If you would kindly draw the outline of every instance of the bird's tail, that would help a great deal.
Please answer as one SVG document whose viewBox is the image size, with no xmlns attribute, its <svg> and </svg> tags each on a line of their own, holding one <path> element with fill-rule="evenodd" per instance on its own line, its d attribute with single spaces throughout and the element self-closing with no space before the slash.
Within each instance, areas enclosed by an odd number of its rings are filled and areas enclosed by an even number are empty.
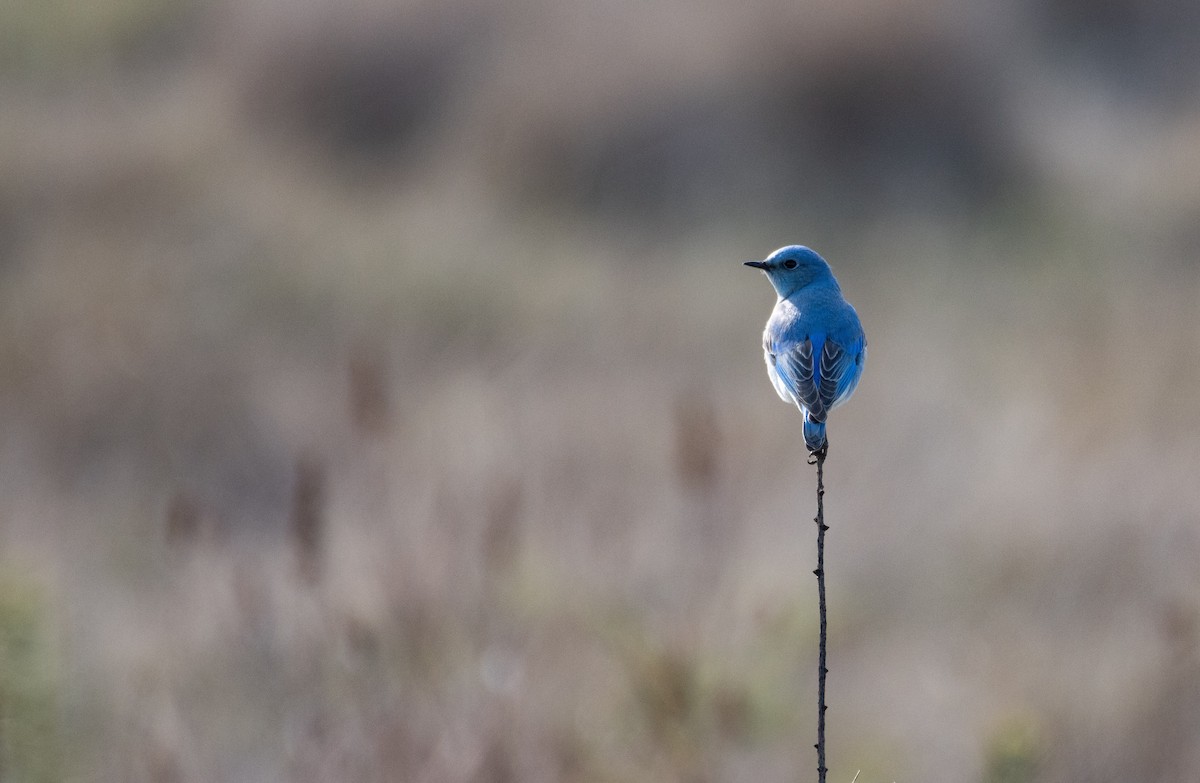
<svg viewBox="0 0 1200 783">
<path fill-rule="evenodd" d="M 806 445 L 810 452 L 815 452 L 825 447 L 827 442 L 826 435 L 826 425 L 824 421 L 817 421 L 810 418 L 806 415 L 803 427 L 803 432 Z"/>
</svg>

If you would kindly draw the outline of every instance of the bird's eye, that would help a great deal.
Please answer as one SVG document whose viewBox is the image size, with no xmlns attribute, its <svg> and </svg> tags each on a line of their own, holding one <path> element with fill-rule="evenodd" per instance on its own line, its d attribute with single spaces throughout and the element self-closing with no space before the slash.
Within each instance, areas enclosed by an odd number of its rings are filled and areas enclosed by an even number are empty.
<svg viewBox="0 0 1200 783">
<path fill-rule="evenodd" d="M 789 259 L 784 262 L 783 266 L 790 270 L 796 268 L 797 262 L 793 259 Z"/>
</svg>

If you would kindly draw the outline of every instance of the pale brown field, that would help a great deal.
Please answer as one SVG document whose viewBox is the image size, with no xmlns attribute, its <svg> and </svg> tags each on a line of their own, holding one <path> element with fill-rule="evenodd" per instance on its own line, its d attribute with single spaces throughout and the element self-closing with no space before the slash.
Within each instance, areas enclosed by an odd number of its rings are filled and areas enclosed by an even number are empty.
<svg viewBox="0 0 1200 783">
<path fill-rule="evenodd" d="M 830 609 L 830 781 L 1192 781 L 1200 769 L 1200 100 L 1175 81 L 1200 21 L 1130 4 L 1133 28 L 1155 38 L 1120 62 L 1129 83 L 1100 67 L 1107 23 L 997 4 L 954 12 L 933 1 L 713 8 L 572 2 L 402 4 L 110 0 L 88 4 L 18 2 L 0 15 L 0 780 L 25 781 L 763 782 L 815 779 L 814 470 L 804 462 L 799 415 L 776 398 L 761 362 L 759 336 L 774 294 L 739 262 L 800 241 L 828 257 L 869 332 L 870 358 L 856 398 L 832 417 L 826 470 Z"/>
</svg>

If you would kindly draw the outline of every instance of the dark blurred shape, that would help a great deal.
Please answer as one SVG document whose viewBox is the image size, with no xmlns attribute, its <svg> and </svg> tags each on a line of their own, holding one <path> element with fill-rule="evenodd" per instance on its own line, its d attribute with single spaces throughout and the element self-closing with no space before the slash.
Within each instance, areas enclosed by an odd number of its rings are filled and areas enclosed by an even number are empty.
<svg viewBox="0 0 1200 783">
<path fill-rule="evenodd" d="M 703 601 L 714 583 L 714 576 L 726 567 L 731 549 L 739 534 L 737 526 L 730 523 L 731 511 L 722 501 L 722 455 L 725 443 L 716 408 L 710 396 L 692 388 L 676 396 L 674 412 L 676 476 L 684 492 L 684 525 L 680 532 L 681 536 L 674 550 L 680 570 L 675 578 L 687 586 L 680 594 L 687 606 Z"/>
<path fill-rule="evenodd" d="M 564 782 L 594 780 L 594 775 L 589 773 L 589 762 L 585 740 L 579 736 L 579 732 L 572 732 L 569 728 L 565 728 L 551 738 L 551 742 L 553 749 L 552 757 L 557 768 L 557 779 Z"/>
<path fill-rule="evenodd" d="M 6 274 L 15 263 L 19 255 L 20 246 L 25 234 L 24 217 L 18 209 L 14 198 L 8 197 L 5 192 L 0 191 L 0 275 Z"/>
<path fill-rule="evenodd" d="M 726 684 L 718 689 L 713 696 L 713 707 L 718 728 L 723 736 L 735 741 L 744 742 L 750 739 L 752 732 L 753 715 L 750 697 L 745 688 Z"/>
<path fill-rule="evenodd" d="M 477 33 L 480 24 L 447 19 L 435 24 L 411 25 L 398 20 L 372 26 L 361 25 L 313 31 L 308 38 L 281 44 L 267 59 L 248 96 L 249 112 L 267 128 L 316 144 L 357 175 L 368 174 L 378 164 L 391 163 L 409 151 L 425 131 L 436 125 L 454 92 L 455 77 Z"/>
<path fill-rule="evenodd" d="M 392 605 L 392 620 L 397 631 L 401 663 L 405 666 L 406 672 L 420 678 L 433 677 L 445 661 L 445 655 L 448 617 L 440 608 L 412 591 L 404 582 L 404 577 L 401 573 Z"/>
<path fill-rule="evenodd" d="M 140 6 L 135 14 L 129 19 L 121 36 L 114 41 L 113 56 L 119 63 L 130 68 L 150 68 L 167 66 L 185 59 L 197 49 L 199 44 L 211 38 L 217 27 L 207 4 L 199 0 L 172 0 L 168 2 L 156 2 L 129 4 Z"/>
<path fill-rule="evenodd" d="M 175 491 L 168 504 L 166 514 L 166 539 L 169 544 L 176 545 L 192 544 L 200 537 L 202 517 L 201 511 L 195 499 L 183 491 Z"/>
<path fill-rule="evenodd" d="M 352 422 L 359 433 L 368 436 L 378 436 L 387 431 L 390 419 L 391 405 L 386 357 L 384 353 L 378 346 L 364 342 L 358 344 L 353 350 L 348 363 L 349 401 Z"/>
<path fill-rule="evenodd" d="M 487 520 L 484 532 L 483 550 L 486 567 L 489 575 L 496 576 L 506 573 L 511 567 L 520 549 L 521 539 L 520 523 L 524 494 L 521 482 L 515 479 L 498 481 L 490 493 L 487 505 Z"/>
<path fill-rule="evenodd" d="M 261 636 L 268 632 L 271 624 L 268 589 L 260 561 L 252 558 L 242 558 L 236 562 L 233 574 L 232 585 L 233 593 L 242 627 L 251 633 Z"/>
<path fill-rule="evenodd" d="M 714 408 L 709 399 L 695 394 L 683 395 L 677 400 L 675 408 L 676 436 L 676 454 L 678 473 L 684 487 L 703 492 L 712 488 L 718 469 L 718 457 L 721 447 L 721 439 Z"/>
<path fill-rule="evenodd" d="M 1049 0 L 1029 4 L 1048 50 L 1060 56 L 1084 61 L 1089 71 L 1103 75 L 1107 84 L 1136 99 L 1139 105 L 1168 108 L 1180 100 L 1193 104 L 1200 85 L 1200 70 L 1197 66 L 1197 54 L 1200 50 L 1200 4 L 1175 0 Z"/>
<path fill-rule="evenodd" d="M 358 655 L 362 661 L 374 661 L 378 656 L 380 649 L 380 637 L 377 627 L 357 616 L 346 616 L 342 628 L 343 636 L 349 649 Z"/>
<path fill-rule="evenodd" d="M 688 721 L 692 720 L 697 707 L 699 685 L 694 661 L 686 656 L 668 651 L 643 650 L 630 677 L 635 687 L 639 706 L 651 732 L 660 743 L 669 744 Z"/>
<path fill-rule="evenodd" d="M 314 454 L 306 454 L 297 459 L 290 529 L 296 550 L 301 577 L 311 584 L 320 579 L 325 532 L 326 471 L 323 463 Z"/>
<path fill-rule="evenodd" d="M 791 216 L 805 211 L 829 218 L 858 220 L 890 210 L 927 210 L 967 215 L 1002 205 L 1032 184 L 1031 168 L 1019 145 L 1001 77 L 987 57 L 952 42 L 924 39 L 830 49 L 820 55 L 783 56 L 762 79 L 697 95 L 667 95 L 634 103 L 637 109 L 607 114 L 602 121 L 585 125 L 560 116 L 525 130 L 524 139 L 498 157 L 497 170 L 523 197 L 618 219 L 661 227 L 743 215 Z"/>
<path fill-rule="evenodd" d="M 472 783 L 514 783 L 520 778 L 516 772 L 513 754 L 504 740 L 496 737 L 490 744 L 478 771 L 470 779 Z"/>
<path fill-rule="evenodd" d="M 786 154 L 780 165 L 790 169 L 791 180 L 804 189 L 815 187 L 820 197 L 836 199 L 840 207 L 853 212 L 920 207 L 971 211 L 996 205 L 1025 183 L 1025 164 L 1018 152 L 999 78 L 987 63 L 956 45 L 939 41 L 897 41 L 888 46 L 834 52 L 821 62 L 779 73 L 773 91 L 762 94 L 762 107 Z"/>
<path fill-rule="evenodd" d="M 648 646 L 634 652 L 630 665 L 629 679 L 636 700 L 635 705 L 654 751 L 663 755 L 677 772 L 676 780 L 699 782 L 715 779 L 708 774 L 718 756 L 718 745 L 705 727 L 712 726 L 715 706 L 713 695 L 702 680 L 700 662 L 689 652 Z"/>
<path fill-rule="evenodd" d="M 706 96 L 698 98 L 669 97 L 653 102 L 656 110 L 633 113 L 616 113 L 582 127 L 564 117 L 527 129 L 515 143 L 515 148 L 499 150 L 497 166 L 505 185 L 533 203 L 564 206 L 606 217 L 661 224 L 665 220 L 689 220 L 714 213 L 726 205 L 746 201 L 745 189 L 756 190 L 759 156 L 773 151 L 763 146 L 742 99 L 732 96 L 718 96 L 717 101 Z"/>
<path fill-rule="evenodd" d="M 1186 658 L 1194 655 L 1200 642 L 1200 610 L 1193 604 L 1183 599 L 1167 601 L 1160 611 L 1160 626 L 1161 632 L 1173 655 L 1178 658 Z"/>
</svg>

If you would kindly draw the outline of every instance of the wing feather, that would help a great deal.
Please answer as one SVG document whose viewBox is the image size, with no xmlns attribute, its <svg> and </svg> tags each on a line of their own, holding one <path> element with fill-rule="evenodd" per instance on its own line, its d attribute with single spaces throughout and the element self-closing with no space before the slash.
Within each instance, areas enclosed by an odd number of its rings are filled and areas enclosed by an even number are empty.
<svg viewBox="0 0 1200 783">
<path fill-rule="evenodd" d="M 860 377 L 865 348 L 858 340 L 848 348 L 822 335 L 809 335 L 777 358 L 777 369 L 780 378 L 795 399 L 815 420 L 823 421 L 830 410 L 846 400 L 854 390 Z M 814 362 L 814 351 L 819 358 Z"/>
</svg>

